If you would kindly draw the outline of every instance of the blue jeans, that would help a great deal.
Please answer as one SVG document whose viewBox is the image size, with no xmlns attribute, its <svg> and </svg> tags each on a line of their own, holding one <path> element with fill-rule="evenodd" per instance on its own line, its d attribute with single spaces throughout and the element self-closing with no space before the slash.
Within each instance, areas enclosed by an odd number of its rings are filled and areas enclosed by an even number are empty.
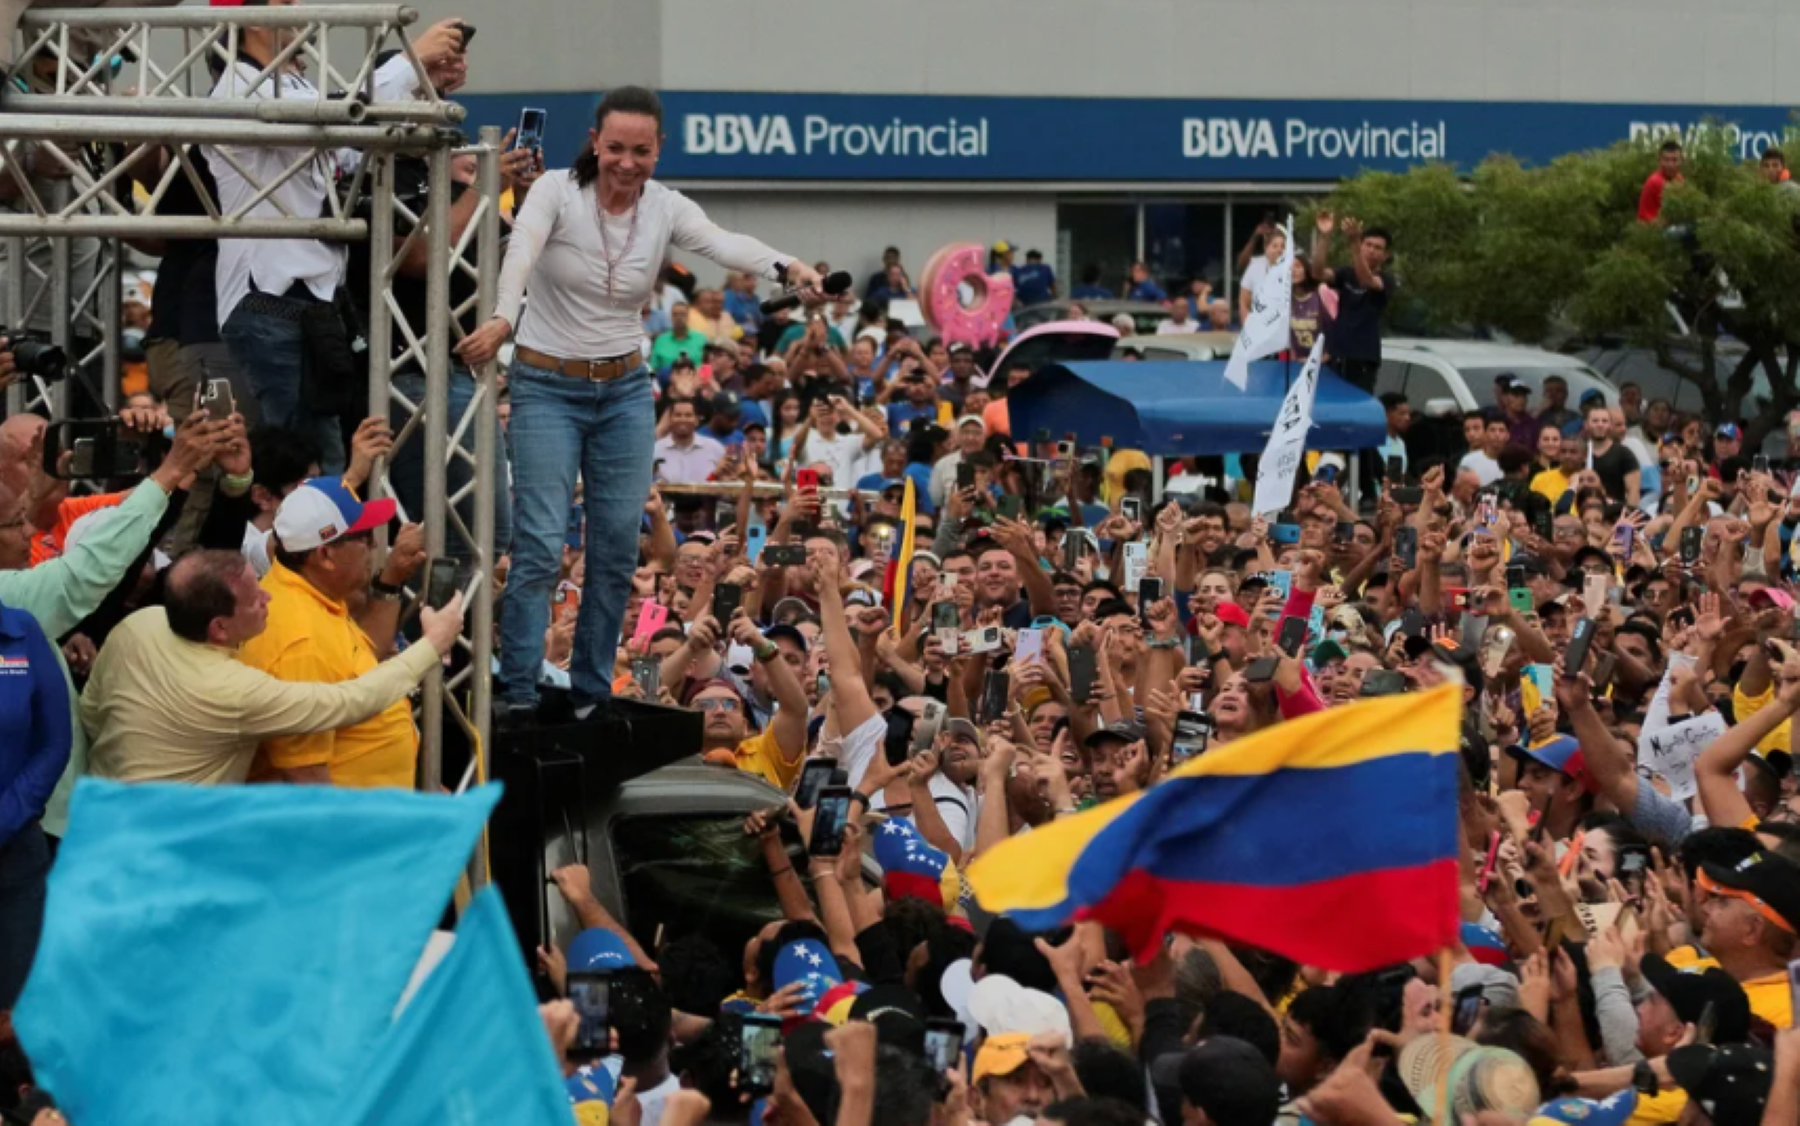
<svg viewBox="0 0 1800 1126">
<path fill-rule="evenodd" d="M 345 450 L 337 416 L 317 413 L 302 403 L 303 377 L 310 359 L 300 322 L 249 310 L 240 305 L 220 328 L 220 336 L 237 364 L 248 376 L 263 426 L 283 427 L 300 433 L 318 443 L 323 471 L 329 476 L 341 473 L 345 465 Z"/>
<path fill-rule="evenodd" d="M 389 480 L 410 520 L 421 522 L 424 505 L 425 442 L 422 427 L 393 455 L 389 463 Z M 494 517 L 495 525 L 493 546 L 495 558 L 508 552 L 512 535 L 512 506 L 509 485 L 508 454 L 503 434 L 495 420 L 496 449 Z M 448 379 L 448 417 L 439 424 L 452 434 L 473 400 L 478 384 L 466 368 L 453 365 Z M 425 399 L 425 377 L 414 370 L 393 373 L 392 386 L 421 409 Z M 474 474 L 471 463 L 453 454 L 447 467 L 446 495 L 454 499 L 458 491 L 468 487 Z M 464 561 L 473 560 L 473 552 L 452 525 L 446 529 L 447 556 Z M 471 536 L 474 532 L 473 492 L 455 507 Z M 407 421 L 406 411 L 397 403 L 390 406 L 392 428 L 397 436 Z M 476 428 L 472 422 L 464 433 L 461 446 L 471 459 L 475 456 Z"/>
<path fill-rule="evenodd" d="M 512 560 L 501 625 L 501 701 L 511 705 L 534 705 L 544 644 L 578 472 L 583 483 L 586 518 L 586 574 L 570 665 L 572 697 L 577 705 L 610 699 L 613 664 L 636 563 L 643 508 L 651 486 L 655 423 L 650 371 L 643 366 L 609 383 L 593 383 L 514 361 L 508 374 L 512 413 L 508 432 L 514 473 L 514 526 Z"/>
<path fill-rule="evenodd" d="M 43 921 L 50 858 L 47 841 L 39 823 L 33 820 L 0 846 L 0 1011 L 11 1009 L 26 980 L 37 948 Z"/>
</svg>

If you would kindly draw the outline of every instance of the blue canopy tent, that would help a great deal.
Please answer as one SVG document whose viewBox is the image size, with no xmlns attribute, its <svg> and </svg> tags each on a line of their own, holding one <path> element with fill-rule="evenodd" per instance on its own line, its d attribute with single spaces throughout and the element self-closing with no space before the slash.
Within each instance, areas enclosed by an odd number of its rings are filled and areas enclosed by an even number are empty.
<svg viewBox="0 0 1800 1126">
<path fill-rule="evenodd" d="M 1262 452 L 1293 377 L 1298 377 L 1302 365 L 1268 361 L 1250 363 L 1247 389 L 1242 391 L 1224 381 L 1225 361 L 1138 362 L 1102 361 L 1046 365 L 1008 395 L 1011 431 L 1016 438 L 1047 430 L 1056 440 L 1072 433 L 1082 446 L 1096 446 L 1109 437 L 1114 447 L 1138 449 L 1153 457 Z M 1385 412 L 1377 401 L 1327 369 L 1322 372 L 1313 407 L 1314 425 L 1306 440 L 1309 449 L 1346 450 L 1378 447 L 1386 441 Z"/>
</svg>

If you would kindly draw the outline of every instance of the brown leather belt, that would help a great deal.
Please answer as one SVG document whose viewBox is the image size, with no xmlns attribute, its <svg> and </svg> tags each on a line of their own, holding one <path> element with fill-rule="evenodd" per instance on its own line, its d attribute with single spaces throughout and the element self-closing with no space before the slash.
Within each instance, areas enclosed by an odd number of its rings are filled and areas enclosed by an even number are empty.
<svg viewBox="0 0 1800 1126">
<path fill-rule="evenodd" d="M 610 382 L 637 368 L 642 362 L 640 355 L 635 353 L 609 359 L 591 360 L 565 359 L 538 352 L 518 344 L 514 350 L 515 358 L 531 366 L 557 372 L 566 376 L 596 382 Z"/>
</svg>

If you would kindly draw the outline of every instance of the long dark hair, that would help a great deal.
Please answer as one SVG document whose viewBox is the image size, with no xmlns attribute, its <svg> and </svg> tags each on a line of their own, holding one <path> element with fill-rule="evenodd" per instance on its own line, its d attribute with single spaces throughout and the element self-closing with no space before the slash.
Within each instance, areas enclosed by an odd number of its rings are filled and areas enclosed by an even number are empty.
<svg viewBox="0 0 1800 1126">
<path fill-rule="evenodd" d="M 603 130 L 605 120 L 611 113 L 641 114 L 654 118 L 659 138 L 663 127 L 663 111 L 659 97 L 653 90 L 639 86 L 621 86 L 611 90 L 605 95 L 596 111 L 594 128 L 597 133 Z M 600 170 L 599 157 L 589 143 L 575 160 L 571 174 L 583 189 L 598 181 Z"/>
</svg>

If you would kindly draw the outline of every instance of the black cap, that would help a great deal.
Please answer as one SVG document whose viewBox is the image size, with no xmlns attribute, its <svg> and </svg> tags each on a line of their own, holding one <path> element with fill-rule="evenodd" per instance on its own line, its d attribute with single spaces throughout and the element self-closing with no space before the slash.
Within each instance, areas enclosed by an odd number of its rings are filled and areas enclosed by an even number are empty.
<svg viewBox="0 0 1800 1126">
<path fill-rule="evenodd" d="M 1711 883 L 1709 890 L 1741 893 L 1741 897 L 1750 897 L 1784 921 L 1789 934 L 1800 932 L 1800 867 L 1770 852 L 1758 851 L 1731 867 L 1710 863 L 1702 867 L 1702 884 Z"/>
<path fill-rule="evenodd" d="M 784 624 L 776 624 L 763 631 L 764 638 L 772 643 L 784 638 L 793 642 L 804 652 L 808 652 L 808 646 L 804 634 L 792 625 Z"/>
<path fill-rule="evenodd" d="M 1499 377 L 1496 381 L 1503 393 L 1513 393 L 1517 392 L 1530 393 L 1530 387 L 1516 376 L 1509 373 Z"/>
<path fill-rule="evenodd" d="M 1773 1073 L 1772 1055 L 1767 1049 L 1748 1043 L 1722 1045 L 1692 1045 L 1675 1049 L 1667 1057 L 1668 1070 L 1677 1083 L 1707 1114 L 1714 1126 L 1759 1126 L 1771 1089 Z"/>
<path fill-rule="evenodd" d="M 1658 994 L 1664 998 L 1683 1022 L 1698 1025 L 1709 1003 L 1713 1007 L 1714 1021 L 1713 1042 L 1717 1044 L 1738 1043 L 1748 1039 L 1751 1011 L 1747 995 L 1741 985 L 1724 970 L 1713 966 L 1702 972 L 1683 972 L 1674 968 L 1660 955 L 1645 955 L 1641 962 L 1641 975 Z"/>
<path fill-rule="evenodd" d="M 1271 1126 L 1281 1106 L 1281 1084 L 1268 1060 L 1255 1047 L 1240 1039 L 1224 1036 L 1209 1038 L 1188 1051 L 1183 1057 L 1178 1077 L 1185 1101 L 1204 1112 L 1210 1121 L 1235 1126 Z"/>
<path fill-rule="evenodd" d="M 1122 720 L 1113 722 L 1091 733 L 1084 744 L 1091 749 L 1104 740 L 1114 740 L 1130 743 L 1138 742 L 1146 738 L 1144 727 L 1135 722 Z"/>
<path fill-rule="evenodd" d="M 879 1042 L 904 1049 L 916 1055 L 922 1055 L 924 1050 L 925 1016 L 923 1004 L 911 990 L 899 985 L 877 985 L 858 995 L 850 1010 L 850 1019 L 867 1021 L 876 1025 Z"/>
</svg>

